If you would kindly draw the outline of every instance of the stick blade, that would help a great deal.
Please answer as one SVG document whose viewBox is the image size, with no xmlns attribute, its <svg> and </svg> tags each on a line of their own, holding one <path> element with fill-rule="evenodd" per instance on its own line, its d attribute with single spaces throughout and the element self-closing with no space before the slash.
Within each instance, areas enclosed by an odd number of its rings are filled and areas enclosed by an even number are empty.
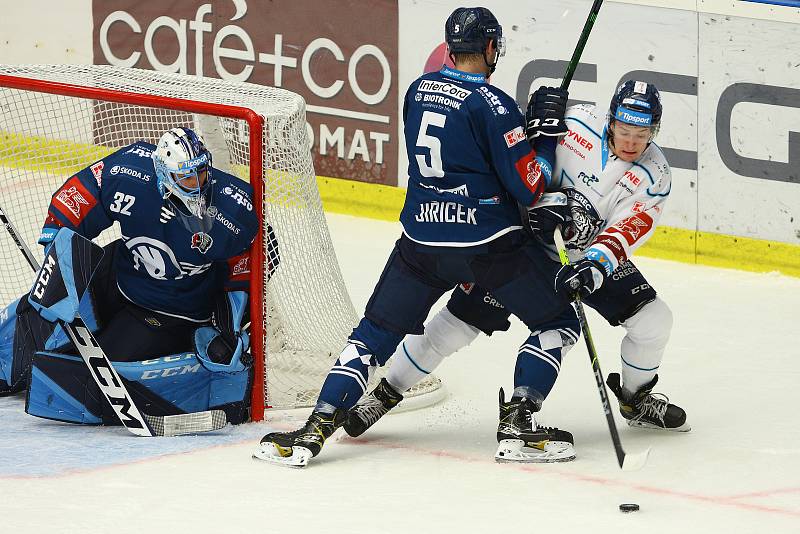
<svg viewBox="0 0 800 534">
<path fill-rule="evenodd" d="M 227 424 L 227 420 L 225 412 L 220 410 L 210 410 L 206 411 L 168 416 L 151 416 L 144 413 L 144 418 L 153 430 L 155 435 L 160 436 L 170 437 L 214 431 L 222 428 Z"/>
<path fill-rule="evenodd" d="M 625 455 L 621 467 L 623 471 L 637 471 L 643 468 L 648 458 L 651 451 L 651 447 L 649 447 L 642 452 L 632 454 L 627 452 Z"/>
</svg>

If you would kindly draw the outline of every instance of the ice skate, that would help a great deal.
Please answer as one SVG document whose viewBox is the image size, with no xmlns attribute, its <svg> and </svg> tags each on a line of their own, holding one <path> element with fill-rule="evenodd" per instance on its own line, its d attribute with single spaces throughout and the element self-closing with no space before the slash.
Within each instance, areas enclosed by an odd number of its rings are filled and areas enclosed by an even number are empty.
<svg viewBox="0 0 800 534">
<path fill-rule="evenodd" d="M 534 413 L 539 411 L 541 407 L 535 400 L 522 397 L 514 397 L 506 403 L 503 388 L 499 393 L 500 421 L 498 426 L 497 437 L 499 444 L 495 457 L 497 462 L 530 462 L 534 463 L 563 462 L 575 459 L 574 443 L 572 433 L 556 428 L 539 426 L 535 420 Z"/>
<path fill-rule="evenodd" d="M 331 414 L 313 412 L 303 427 L 291 432 L 276 432 L 267 434 L 262 438 L 259 449 L 253 454 L 254 458 L 280 465 L 291 467 L 305 467 L 311 458 L 318 455 L 325 442 L 344 422 L 345 413 L 339 410 Z"/>
<path fill-rule="evenodd" d="M 619 373 L 610 373 L 607 379 L 607 384 L 619 401 L 620 412 L 626 420 L 629 426 L 681 432 L 687 432 L 692 429 L 686 422 L 686 413 L 682 408 L 670 403 L 666 395 L 659 393 L 652 393 L 652 389 L 656 385 L 658 378 L 657 374 L 648 384 L 643 385 L 635 394 L 629 394 L 622 389 Z"/>
<path fill-rule="evenodd" d="M 388 382 L 385 378 L 382 378 L 379 384 L 369 394 L 364 396 L 347 412 L 347 416 L 343 427 L 349 436 L 356 437 L 361 435 L 403 399 L 403 395 L 396 391 Z"/>
</svg>

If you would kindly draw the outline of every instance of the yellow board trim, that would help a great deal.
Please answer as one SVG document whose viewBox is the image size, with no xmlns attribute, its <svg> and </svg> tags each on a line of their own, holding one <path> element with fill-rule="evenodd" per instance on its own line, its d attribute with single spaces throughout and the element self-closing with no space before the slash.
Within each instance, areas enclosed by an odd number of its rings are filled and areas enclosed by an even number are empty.
<svg viewBox="0 0 800 534">
<path fill-rule="evenodd" d="M 767 272 L 778 271 L 786 275 L 800 277 L 800 246 L 779 242 L 661 226 L 642 248 L 636 251 L 638 255 L 687 263 L 698 264 L 756 272 Z M 325 211 L 397 222 L 404 201 L 405 189 L 397 187 L 319 176 L 317 180 Z"/>
<path fill-rule="evenodd" d="M 675 261 L 758 272 L 778 271 L 789 276 L 800 277 L 800 246 L 786 243 L 667 227 L 659 227 L 651 238 L 636 254 Z M 112 148 L 0 131 L 0 166 L 21 167 L 36 171 L 47 171 L 62 174 L 72 174 L 85 167 L 87 163 L 98 160 L 112 152 Z M 397 221 L 405 198 L 405 188 L 318 176 L 317 181 L 324 209 L 331 212 L 389 221 Z"/>
</svg>

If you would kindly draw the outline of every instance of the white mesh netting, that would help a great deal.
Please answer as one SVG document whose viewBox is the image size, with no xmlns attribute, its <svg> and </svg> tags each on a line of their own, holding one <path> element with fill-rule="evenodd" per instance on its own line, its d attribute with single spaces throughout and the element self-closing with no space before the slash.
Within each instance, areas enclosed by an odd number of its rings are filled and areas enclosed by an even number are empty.
<svg viewBox="0 0 800 534">
<path fill-rule="evenodd" d="M 52 65 L 0 66 L 0 74 L 79 86 L 250 108 L 265 119 L 263 155 L 251 154 L 248 123 L 244 120 L 180 111 L 162 103 L 151 107 L 10 88 L 0 80 L 0 204 L 31 249 L 41 259 L 41 247 L 35 245 L 53 192 L 71 175 L 118 148 L 139 140 L 154 143 L 167 128 L 186 125 L 200 133 L 213 153 L 214 166 L 250 181 L 250 160 L 260 156 L 263 162 L 263 215 L 275 230 L 281 263 L 267 282 L 265 266 L 254 266 L 254 275 L 264 278 L 265 294 L 256 297 L 262 304 L 265 321 L 261 330 L 254 325 L 253 334 L 263 331 L 264 348 L 264 406 L 287 408 L 313 405 L 326 374 L 358 319 L 345 287 L 325 221 L 306 132 L 305 103 L 299 95 L 281 89 L 215 79 L 107 66 Z M 0 289 L 0 305 L 5 306 L 30 288 L 33 273 L 5 231 L 0 238 L 0 264 L 4 276 Z M 432 377 L 409 393 L 420 406 L 434 401 L 437 395 L 426 395 L 441 388 L 439 378 Z M 112 228 L 98 239 L 103 245 L 118 236 Z"/>
</svg>

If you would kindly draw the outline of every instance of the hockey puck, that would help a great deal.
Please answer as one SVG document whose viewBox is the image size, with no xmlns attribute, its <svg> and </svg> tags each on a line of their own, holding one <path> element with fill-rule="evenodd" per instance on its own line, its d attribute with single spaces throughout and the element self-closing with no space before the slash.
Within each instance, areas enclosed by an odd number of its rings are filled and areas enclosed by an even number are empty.
<svg viewBox="0 0 800 534">
<path fill-rule="evenodd" d="M 630 503 L 619 504 L 619 510 L 624 513 L 628 513 L 632 512 L 639 511 L 640 508 L 638 504 Z"/>
</svg>

